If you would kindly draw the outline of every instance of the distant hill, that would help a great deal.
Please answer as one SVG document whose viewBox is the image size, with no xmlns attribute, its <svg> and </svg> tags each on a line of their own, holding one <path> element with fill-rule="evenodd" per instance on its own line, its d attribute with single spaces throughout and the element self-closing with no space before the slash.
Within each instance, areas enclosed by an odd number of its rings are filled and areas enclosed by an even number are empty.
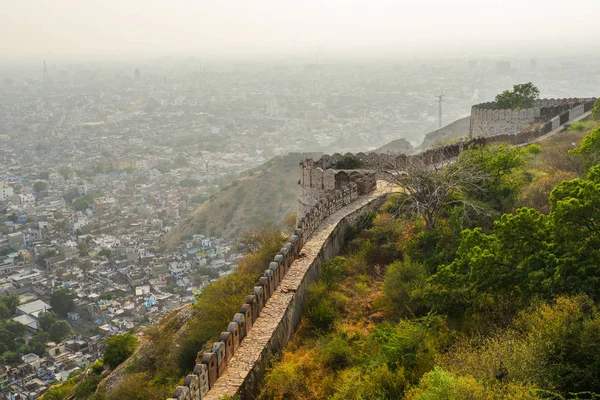
<svg viewBox="0 0 600 400">
<path fill-rule="evenodd" d="M 437 130 L 431 132 L 426 135 L 422 143 L 418 146 L 414 148 L 414 152 L 419 152 L 427 150 L 428 148 L 437 146 L 445 143 L 450 142 L 462 137 L 468 137 L 470 121 L 470 117 L 464 117 L 466 118 L 459 119 Z"/>
<path fill-rule="evenodd" d="M 408 152 L 413 148 L 409 141 L 403 138 L 399 138 L 379 148 L 374 151 L 376 153 L 406 153 Z"/>
<path fill-rule="evenodd" d="M 182 237 L 198 233 L 219 237 L 234 238 L 245 232 L 259 227 L 268 222 L 279 223 L 288 215 L 296 212 L 296 203 L 299 193 L 299 163 L 302 159 L 310 157 L 320 157 L 321 153 L 292 153 L 285 156 L 275 157 L 259 167 L 247 171 L 239 178 L 214 195 L 204 204 L 199 207 L 181 222 L 167 235 L 163 246 L 167 249 L 174 249 L 180 242 Z"/>
</svg>

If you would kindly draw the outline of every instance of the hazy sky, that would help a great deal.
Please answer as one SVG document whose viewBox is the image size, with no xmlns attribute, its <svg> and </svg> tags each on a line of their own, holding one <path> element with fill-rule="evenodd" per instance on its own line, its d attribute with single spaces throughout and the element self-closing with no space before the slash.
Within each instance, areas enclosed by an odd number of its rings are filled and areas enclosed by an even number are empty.
<svg viewBox="0 0 600 400">
<path fill-rule="evenodd" d="M 535 45 L 568 48 L 589 38 L 588 46 L 594 46 L 600 33 L 600 25 L 593 20 L 600 14 L 600 0 L 581 0 L 566 3 L 553 0 L 419 0 L 412 1 L 362 0 L 347 1 L 335 0 L 106 0 L 2 0 L 0 10 L 0 58 L 43 57 L 49 54 L 58 57 L 85 57 L 104 58 L 126 56 L 130 57 L 156 55 L 193 55 L 211 52 L 223 54 L 246 54 L 270 52 L 298 52 L 315 53 L 320 46 L 322 53 L 381 51 L 389 49 L 426 53 L 449 52 L 467 55 L 484 50 L 491 53 Z"/>
</svg>

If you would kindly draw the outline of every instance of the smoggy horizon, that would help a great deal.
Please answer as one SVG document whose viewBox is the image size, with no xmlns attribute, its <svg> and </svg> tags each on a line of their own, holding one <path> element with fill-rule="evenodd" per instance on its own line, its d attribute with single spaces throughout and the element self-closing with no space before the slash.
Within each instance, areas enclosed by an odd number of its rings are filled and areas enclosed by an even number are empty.
<svg viewBox="0 0 600 400">
<path fill-rule="evenodd" d="M 600 5 L 592 0 L 583 0 L 571 7 L 550 7 L 545 1 L 491 0 L 484 1 L 462 0 L 450 3 L 439 0 L 427 0 L 419 2 L 392 2 L 381 0 L 330 1 L 278 2 L 258 1 L 250 3 L 236 0 L 221 4 L 212 4 L 206 1 L 180 0 L 175 4 L 161 0 L 106 1 L 101 4 L 78 0 L 62 0 L 59 5 L 41 0 L 31 0 L 4 5 L 5 17 L 0 27 L 0 35 L 5 38 L 0 45 L 0 58 L 5 62 L 30 61 L 49 58 L 57 61 L 106 60 L 129 60 L 153 57 L 210 57 L 214 58 L 303 57 L 325 60 L 329 58 L 386 57 L 516 56 L 531 53 L 538 57 L 563 55 L 597 51 L 590 44 L 590 38 L 600 34 L 600 26 L 589 22 L 589 16 L 600 10 Z"/>
</svg>

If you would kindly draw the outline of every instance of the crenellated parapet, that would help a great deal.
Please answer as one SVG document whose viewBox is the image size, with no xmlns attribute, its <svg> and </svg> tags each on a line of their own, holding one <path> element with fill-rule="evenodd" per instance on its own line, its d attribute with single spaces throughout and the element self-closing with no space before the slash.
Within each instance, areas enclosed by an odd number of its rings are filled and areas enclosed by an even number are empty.
<svg viewBox="0 0 600 400">
<path fill-rule="evenodd" d="M 324 155 L 318 160 L 306 159 L 300 163 L 301 169 L 300 185 L 301 191 L 298 201 L 298 210 L 297 214 L 299 219 L 315 208 L 320 200 L 331 197 L 335 191 L 342 191 L 349 187 L 353 183 L 359 195 L 367 193 L 373 190 L 376 184 L 375 171 L 371 170 L 352 170 L 334 169 L 338 162 L 343 157 L 338 154 L 332 156 Z"/>
<path fill-rule="evenodd" d="M 308 239 L 327 217 L 358 199 L 360 195 L 374 190 L 376 184 L 373 173 L 353 175 L 340 171 L 346 175 L 347 183 L 338 189 L 329 189 L 324 192 L 325 196 L 318 199 L 313 207 L 298 222 L 294 233 L 269 264 L 246 300 L 221 334 L 218 341 L 213 344 L 208 351 L 200 351 L 196 357 L 196 365 L 192 373 L 185 378 L 184 385 L 176 388 L 173 399 L 182 400 L 201 400 L 215 384 L 218 378 L 224 375 L 233 356 L 262 313 L 268 302 L 280 285 L 295 259 L 299 257 L 302 248 Z"/>
<path fill-rule="evenodd" d="M 486 135 L 428 150 L 415 155 L 366 153 L 324 155 L 317 160 L 305 159 L 300 163 L 301 175 L 300 182 L 301 192 L 297 225 L 294 233 L 270 263 L 265 266 L 265 270 L 252 291 L 220 335 L 217 341 L 206 351 L 199 351 L 193 373 L 185 377 L 183 385 L 176 388 L 173 399 L 182 400 L 201 400 L 214 387 L 218 378 L 223 376 L 240 346 L 260 317 L 272 296 L 282 283 L 294 260 L 298 259 L 303 246 L 328 217 L 344 207 L 356 208 L 352 214 L 356 217 L 364 198 L 375 195 L 377 171 L 388 169 L 402 170 L 412 163 L 434 165 L 458 157 L 461 152 L 473 146 L 505 143 L 516 145 L 527 143 L 546 134 L 579 117 L 592 109 L 595 99 L 545 99 L 539 101 L 539 107 L 525 110 L 495 110 L 492 102 L 476 106 L 482 113 L 482 121 L 504 121 L 508 119 L 522 122 L 539 119 L 538 124 L 530 129 Z M 303 296 L 299 291 L 285 289 L 277 292 L 279 296 L 290 295 L 288 303 L 281 312 L 293 312 L 291 305 L 297 295 L 298 311 L 302 309 Z M 279 349 L 288 341 L 300 320 L 301 310 L 295 324 L 288 315 L 279 322 L 278 328 L 284 327 L 286 334 Z M 232 368 L 230 372 L 235 375 L 234 379 L 227 379 L 224 385 L 234 387 L 236 393 L 246 378 L 238 378 L 238 370 Z M 317 279 L 319 262 L 326 257 L 319 252 L 315 259 L 312 278 Z M 327 237 L 322 246 L 334 246 L 337 242 Z M 343 230 L 337 232 L 339 243 L 343 242 Z M 354 168 L 348 168 L 348 160 L 352 161 Z M 303 253 L 310 253 L 310 244 Z M 269 344 L 260 351 L 265 354 Z M 219 398 L 210 393 L 207 398 Z M 337 226 L 331 234 L 336 234 Z M 266 336 L 259 330 L 261 336 Z"/>
<path fill-rule="evenodd" d="M 543 124 L 558 116 L 573 109 L 580 108 L 592 107 L 595 99 L 589 98 L 569 98 L 565 99 L 547 99 L 537 100 L 533 108 L 519 109 L 500 109 L 495 102 L 488 102 L 474 105 L 471 110 L 469 137 L 485 137 L 503 134 L 515 134 L 523 130 L 523 127 L 534 124 Z"/>
</svg>

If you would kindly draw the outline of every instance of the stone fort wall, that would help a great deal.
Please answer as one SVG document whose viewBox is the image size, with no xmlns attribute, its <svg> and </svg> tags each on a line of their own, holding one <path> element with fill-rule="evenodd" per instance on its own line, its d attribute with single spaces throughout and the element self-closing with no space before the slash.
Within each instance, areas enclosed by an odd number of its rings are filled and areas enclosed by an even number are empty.
<svg viewBox="0 0 600 400">
<path fill-rule="evenodd" d="M 303 217 L 299 219 L 294 233 L 269 265 L 265 265 L 265 272 L 247 298 L 246 302 L 240 307 L 240 311 L 233 316 L 232 320 L 220 335 L 219 340 L 212 345 L 209 351 L 199 351 L 196 360 L 196 365 L 192 373 L 185 378 L 184 385 L 176 388 L 173 398 L 179 400 L 201 400 L 215 384 L 218 378 L 224 375 L 232 358 L 260 316 L 267 302 L 281 283 L 293 262 L 299 255 L 302 248 L 308 239 L 327 217 L 358 199 L 359 195 L 374 191 L 375 183 L 367 185 L 361 180 L 364 187 L 360 188 L 356 182 L 348 181 L 346 185 L 337 189 L 327 190 L 326 196 L 318 199 L 315 204 Z"/>
<path fill-rule="evenodd" d="M 182 400 L 200 400 L 214 387 L 219 377 L 223 377 L 233 356 L 260 316 L 267 302 L 281 284 L 293 261 L 298 258 L 304 245 L 326 218 L 342 208 L 351 204 L 361 196 L 375 190 L 376 182 L 375 169 L 400 169 L 416 162 L 432 165 L 458 156 L 463 150 L 475 145 L 487 145 L 499 143 L 522 144 L 544 135 L 593 108 L 594 99 L 570 99 L 554 100 L 541 100 L 540 111 L 522 110 L 517 114 L 505 112 L 503 118 L 522 122 L 541 117 L 548 119 L 534 129 L 483 136 L 429 150 L 415 155 L 369 154 L 361 153 L 324 155 L 319 160 L 306 159 L 300 163 L 301 175 L 300 183 L 302 190 L 300 198 L 299 217 L 296 230 L 265 270 L 252 292 L 215 343 L 211 346 L 209 351 L 199 351 L 193 372 L 184 379 L 184 385 L 176 388 L 173 399 Z M 306 286 L 318 278 L 320 262 L 334 256 L 341 248 L 347 228 L 366 207 L 361 207 L 340 221 L 323 243 L 318 255 L 310 265 L 306 274 L 288 302 L 285 312 L 287 317 L 282 319 L 269 337 L 276 338 L 277 346 L 269 342 L 271 353 L 282 349 L 290 338 L 301 317 Z M 239 382 L 232 382 L 235 392 L 244 398 L 250 398 L 257 389 L 258 382 L 268 361 L 268 352 L 263 352 L 261 358 L 253 367 L 250 374 Z M 356 170 L 335 169 L 344 156 L 350 156 L 360 161 L 362 169 Z M 494 117 L 493 104 L 481 106 L 479 110 L 487 110 L 488 114 L 481 113 L 481 120 L 488 121 L 484 115 Z M 385 197 L 381 197 L 376 201 L 367 203 L 368 208 L 376 208 Z M 496 121 L 502 119 L 498 111 Z"/>
<path fill-rule="evenodd" d="M 567 99 L 548 99 L 538 100 L 534 107 L 525 109 L 498 109 L 496 102 L 490 102 L 474 105 L 471 110 L 469 137 L 484 137 L 502 134 L 514 134 L 520 132 L 524 126 L 539 123 L 545 123 L 549 121 L 553 118 L 565 112 L 578 106 L 584 106 L 591 102 L 593 107 L 593 99 L 585 98 L 569 98 Z"/>
<path fill-rule="evenodd" d="M 475 118 L 493 131 L 502 132 L 491 135 L 481 135 L 470 139 L 431 149 L 421 153 L 412 155 L 385 153 L 353 153 L 325 155 L 316 160 L 308 158 L 300 162 L 301 176 L 300 180 L 301 192 L 298 202 L 298 217 L 300 218 L 312 209 L 319 199 L 327 195 L 329 190 L 342 187 L 350 182 L 356 182 L 361 189 L 370 185 L 376 178 L 376 171 L 389 169 L 401 170 L 412 164 L 436 165 L 446 160 L 454 159 L 463 151 L 473 146 L 505 143 L 515 145 L 524 144 L 544 135 L 591 110 L 596 99 L 546 99 L 538 101 L 539 107 L 534 109 L 516 110 L 494 110 L 495 103 L 484 103 L 474 107 Z M 338 168 L 342 160 L 352 158 L 360 162 L 360 170 L 344 170 Z M 521 126 L 536 122 L 541 121 L 535 127 L 521 131 Z"/>
</svg>

